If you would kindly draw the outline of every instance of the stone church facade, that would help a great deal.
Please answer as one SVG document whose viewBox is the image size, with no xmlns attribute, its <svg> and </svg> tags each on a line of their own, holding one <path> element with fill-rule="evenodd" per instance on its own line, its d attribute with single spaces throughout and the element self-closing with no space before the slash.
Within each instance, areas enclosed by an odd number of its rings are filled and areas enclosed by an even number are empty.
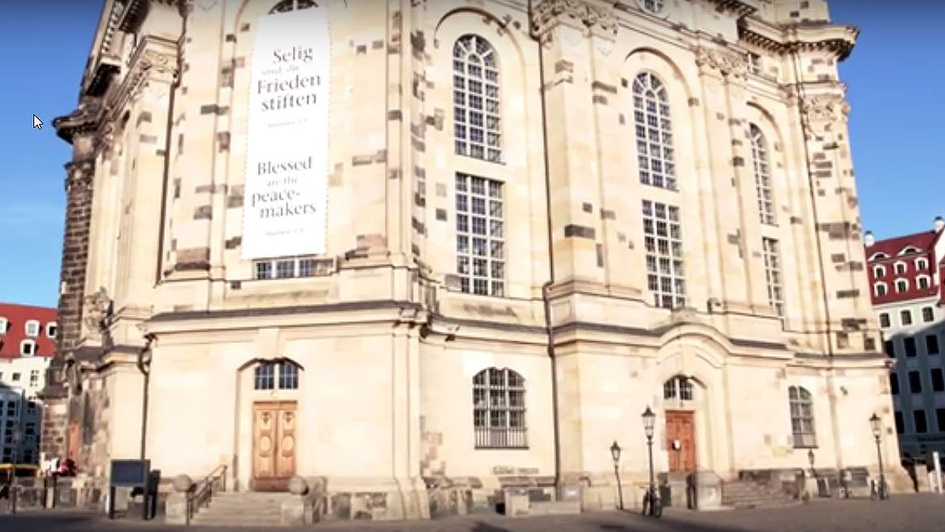
<svg viewBox="0 0 945 532">
<path fill-rule="evenodd" d="M 584 508 L 614 507 L 616 494 L 610 446 L 615 440 L 624 450 L 619 466 L 627 500 L 638 500 L 647 477 L 646 441 L 640 414 L 649 406 L 657 413 L 654 453 L 657 472 L 674 482 L 694 471 L 712 471 L 727 481 L 743 475 L 797 475 L 813 466 L 828 475 L 852 466 L 877 471 L 877 452 L 868 420 L 874 412 L 883 419 L 882 452 L 888 465 L 898 460 L 885 361 L 870 304 L 846 120 L 850 110 L 836 69 L 855 44 L 856 28 L 832 24 L 823 0 L 500 0 L 491 1 L 341 0 L 108 0 L 97 31 L 76 111 L 55 121 L 59 135 L 75 147 L 67 178 L 68 206 L 59 315 L 61 347 L 51 375 L 44 440 L 48 454 L 74 457 L 90 485 L 103 482 L 109 459 L 147 457 L 166 479 L 182 473 L 199 479 L 221 466 L 235 490 L 279 490 L 296 474 L 321 485 L 333 502 L 382 518 L 427 517 L 434 507 L 488 504 L 501 486 L 581 485 Z M 298 37 L 326 44 L 261 52 L 261 31 L 274 43 L 290 42 L 293 16 L 313 21 Z M 302 184 L 260 177 L 287 169 L 307 176 Z M 285 136 L 277 114 L 314 136 Z M 258 162 L 291 153 L 313 154 L 291 162 Z"/>
</svg>

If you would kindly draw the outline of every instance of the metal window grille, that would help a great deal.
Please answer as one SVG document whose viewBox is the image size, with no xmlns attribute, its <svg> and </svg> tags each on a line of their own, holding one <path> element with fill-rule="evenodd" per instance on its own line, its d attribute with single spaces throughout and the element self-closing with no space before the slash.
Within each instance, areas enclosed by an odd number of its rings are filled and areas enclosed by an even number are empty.
<svg viewBox="0 0 945 532">
<path fill-rule="evenodd" d="M 317 4 L 311 0 L 284 0 L 270 10 L 270 14 L 289 12 L 302 9 L 317 7 Z"/>
<path fill-rule="evenodd" d="M 803 448 L 816 447 L 816 437 L 814 421 L 812 396 L 807 390 L 802 387 L 792 386 L 789 389 L 789 398 L 793 440 L 793 446 L 796 448 Z"/>
<path fill-rule="evenodd" d="M 505 292 L 504 220 L 503 209 L 502 184 L 497 181 L 460 173 L 456 177 L 455 185 L 456 193 L 457 272 L 460 278 L 460 287 L 462 292 L 503 297 Z"/>
<path fill-rule="evenodd" d="M 677 190 L 677 183 L 671 119 L 667 92 L 661 81 L 648 71 L 638 74 L 633 83 L 634 116 L 640 178 L 641 183 L 671 190 Z"/>
<path fill-rule="evenodd" d="M 751 143 L 759 213 L 762 224 L 776 225 L 776 218 L 774 204 L 774 197 L 770 169 L 769 153 L 766 139 L 760 128 L 753 124 L 750 127 L 750 137 Z"/>
<path fill-rule="evenodd" d="M 298 389 L 298 367 L 294 364 L 290 362 L 282 362 L 278 363 L 279 383 L 278 389 Z"/>
<path fill-rule="evenodd" d="M 255 390 L 271 390 L 275 388 L 275 384 L 274 365 L 270 363 L 260 363 L 255 369 Z"/>
<path fill-rule="evenodd" d="M 681 228 L 679 208 L 643 199 L 642 204 L 648 287 L 654 298 L 654 304 L 659 307 L 674 308 L 685 306 L 686 302 Z"/>
<path fill-rule="evenodd" d="M 489 42 L 477 35 L 465 35 L 456 41 L 453 50 L 454 131 L 456 153 L 494 162 L 501 162 L 501 126 L 499 98 L 499 75 L 496 52 Z"/>
<path fill-rule="evenodd" d="M 767 284 L 769 304 L 780 316 L 784 317 L 784 303 L 781 266 L 779 244 L 777 240 L 769 238 L 763 238 L 763 252 Z"/>
<path fill-rule="evenodd" d="M 473 380 L 474 426 L 475 448 L 527 448 L 527 429 L 525 421 L 525 380 L 517 373 L 508 369 L 489 368 L 478 373 Z"/>
</svg>

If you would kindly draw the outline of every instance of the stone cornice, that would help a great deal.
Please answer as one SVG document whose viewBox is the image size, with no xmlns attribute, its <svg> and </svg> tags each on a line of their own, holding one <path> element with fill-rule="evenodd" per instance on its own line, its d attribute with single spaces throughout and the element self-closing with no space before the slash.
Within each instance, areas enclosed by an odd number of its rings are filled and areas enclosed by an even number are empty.
<svg viewBox="0 0 945 532">
<path fill-rule="evenodd" d="M 566 24 L 581 29 L 587 29 L 598 34 L 612 37 L 616 35 L 618 26 L 612 7 L 609 9 L 590 0 L 537 0 L 533 5 L 530 22 L 533 34 L 542 40 L 549 31 L 561 24 Z"/>
<path fill-rule="evenodd" d="M 154 36 L 145 36 L 139 44 L 132 57 L 126 73 L 121 83 L 114 92 L 108 95 L 107 106 L 113 119 L 123 111 L 124 105 L 129 98 L 133 98 L 138 91 L 146 85 L 148 81 L 153 80 L 169 83 L 173 82 L 178 73 L 177 57 L 178 49 L 177 42 L 172 40 Z"/>
<path fill-rule="evenodd" d="M 755 1 L 749 0 L 708 0 L 712 3 L 715 4 L 718 11 L 727 11 L 734 14 L 739 18 L 754 14 L 758 9 Z"/>
<path fill-rule="evenodd" d="M 700 46 L 695 49 L 696 60 L 695 61 L 701 72 L 712 71 L 717 71 L 724 77 L 740 78 L 743 79 L 747 77 L 747 59 L 741 54 L 714 48 L 708 48 Z"/>
<path fill-rule="evenodd" d="M 53 126 L 56 128 L 58 136 L 67 142 L 72 143 L 75 135 L 91 132 L 96 129 L 102 115 L 102 108 L 100 99 L 94 98 L 85 98 L 80 104 L 77 109 L 68 115 L 53 119 Z"/>
<path fill-rule="evenodd" d="M 113 2 L 109 11 L 103 14 L 103 18 L 100 22 L 87 69 L 83 81 L 82 94 L 90 96 L 100 96 L 107 90 L 113 75 L 120 70 L 120 58 L 113 52 L 112 45 L 124 7 L 123 3 Z"/>
<path fill-rule="evenodd" d="M 848 57 L 854 47 L 860 30 L 854 26 L 836 25 L 818 22 L 812 22 L 783 26 L 774 25 L 748 16 L 739 21 L 739 37 L 745 42 L 766 50 L 780 54 L 803 51 L 821 50 L 831 52 L 841 61 Z"/>
</svg>

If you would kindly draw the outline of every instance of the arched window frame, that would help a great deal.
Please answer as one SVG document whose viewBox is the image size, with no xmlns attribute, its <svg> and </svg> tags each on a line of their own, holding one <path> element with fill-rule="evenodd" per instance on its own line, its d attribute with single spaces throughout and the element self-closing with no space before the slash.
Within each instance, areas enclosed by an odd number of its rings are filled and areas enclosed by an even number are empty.
<svg viewBox="0 0 945 532">
<path fill-rule="evenodd" d="M 457 154 L 497 163 L 502 163 L 501 77 L 498 53 L 490 42 L 479 34 L 464 34 L 453 44 L 453 102 L 454 148 Z"/>
<path fill-rule="evenodd" d="M 924 274 L 916 276 L 916 288 L 921 289 L 927 289 L 931 287 L 931 280 L 930 276 Z"/>
<path fill-rule="evenodd" d="M 312 0 L 283 0 L 274 6 L 269 12 L 270 14 L 290 12 L 293 11 L 318 7 L 317 3 Z"/>
<path fill-rule="evenodd" d="M 472 384 L 474 445 L 477 449 L 527 448 L 527 434 L 525 392 L 525 379 L 512 369 L 491 367 L 481 371 L 474 376 Z"/>
<path fill-rule="evenodd" d="M 257 391 L 292 390 L 297 390 L 299 387 L 299 365 L 292 361 L 287 359 L 280 359 L 278 360 L 272 360 L 258 361 L 255 366 L 253 372 L 253 388 Z"/>
<path fill-rule="evenodd" d="M 812 396 L 808 390 L 799 386 L 790 386 L 789 391 L 789 401 L 793 444 L 793 448 L 816 448 L 816 429 Z"/>
<path fill-rule="evenodd" d="M 879 265 L 875 266 L 874 265 L 873 271 L 874 277 L 885 277 L 886 273 L 886 269 L 885 266 Z"/>
<path fill-rule="evenodd" d="M 880 297 L 888 295 L 888 285 L 884 282 L 875 282 L 874 285 L 874 294 Z"/>
<path fill-rule="evenodd" d="M 896 275 L 901 275 L 905 274 L 907 270 L 907 266 L 905 262 L 901 261 L 897 261 L 894 265 L 894 271 Z"/>
<path fill-rule="evenodd" d="M 909 283 L 907 279 L 897 278 L 894 283 L 896 293 L 903 293 L 909 291 Z"/>
<path fill-rule="evenodd" d="M 694 382 L 691 378 L 681 375 L 677 375 L 664 382 L 663 389 L 663 400 L 672 401 L 686 402 L 695 400 L 695 389 Z"/>
<path fill-rule="evenodd" d="M 761 223 L 768 225 L 777 225 L 774 193 L 771 174 L 770 154 L 766 137 L 761 129 L 755 124 L 750 124 L 749 133 L 751 145 L 759 215 Z"/>
<path fill-rule="evenodd" d="M 636 75 L 632 84 L 633 109 L 639 171 L 641 183 L 674 191 L 678 190 L 672 123 L 672 117 L 668 92 L 661 79 L 652 72 L 644 70 Z"/>
<path fill-rule="evenodd" d="M 874 254 L 868 259 L 868 260 L 872 262 L 873 261 L 885 259 L 890 257 L 888 255 L 882 252 L 878 252 Z"/>
<path fill-rule="evenodd" d="M 928 261 L 925 257 L 921 257 L 916 259 L 915 258 L 914 265 L 916 269 L 917 270 L 926 270 L 928 267 Z"/>
</svg>

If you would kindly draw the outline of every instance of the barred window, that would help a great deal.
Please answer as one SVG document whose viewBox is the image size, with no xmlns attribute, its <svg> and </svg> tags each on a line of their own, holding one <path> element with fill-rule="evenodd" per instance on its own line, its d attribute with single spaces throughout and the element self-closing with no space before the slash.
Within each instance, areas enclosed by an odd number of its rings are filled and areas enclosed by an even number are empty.
<svg viewBox="0 0 945 532">
<path fill-rule="evenodd" d="M 640 178 L 642 183 L 671 190 L 677 190 L 677 183 L 669 102 L 667 92 L 661 81 L 654 75 L 648 72 L 639 73 L 633 83 L 634 117 Z"/>
<path fill-rule="evenodd" d="M 317 7 L 317 4 L 311 0 L 284 0 L 270 10 L 270 14 L 280 13 L 309 8 Z"/>
<path fill-rule="evenodd" d="M 793 440 L 793 446 L 796 448 L 811 448 L 816 447 L 816 440 L 812 396 L 804 387 L 792 386 L 789 389 L 789 398 Z"/>
<path fill-rule="evenodd" d="M 457 250 L 457 272 L 460 278 L 460 287 L 462 292 L 503 297 L 505 290 L 504 223 L 502 189 L 501 182 L 471 175 L 458 173 L 455 182 Z"/>
<path fill-rule="evenodd" d="M 679 208 L 661 203 L 642 200 L 644 235 L 648 281 L 648 288 L 654 298 L 654 304 L 659 307 L 672 308 L 685 306 L 686 302 L 681 229 Z"/>
<path fill-rule="evenodd" d="M 763 251 L 768 293 L 769 305 L 777 312 L 779 316 L 784 316 L 784 310 L 781 265 L 779 246 L 778 240 L 768 238 L 763 238 Z"/>
<path fill-rule="evenodd" d="M 499 101 L 499 75 L 496 52 L 489 42 L 477 35 L 465 35 L 456 41 L 453 50 L 454 127 L 455 153 L 493 162 L 501 161 L 501 135 Z"/>
<path fill-rule="evenodd" d="M 693 385 L 692 380 L 686 377 L 679 376 L 671 379 L 664 383 L 664 399 L 671 400 L 689 401 L 693 400 Z"/>
<path fill-rule="evenodd" d="M 758 205 L 761 222 L 770 225 L 776 225 L 773 191 L 771 180 L 769 156 L 767 141 L 763 133 L 754 123 L 750 125 L 750 135 Z"/>
<path fill-rule="evenodd" d="M 284 360 L 277 362 L 261 362 L 256 366 L 254 375 L 255 379 L 254 386 L 255 390 L 291 390 L 298 389 L 299 378 L 298 373 L 299 367 L 293 362 Z"/>
<path fill-rule="evenodd" d="M 525 381 L 519 374 L 509 369 L 490 368 L 477 373 L 473 379 L 473 390 L 475 447 L 484 449 L 495 448 L 527 448 L 525 413 Z"/>
</svg>

